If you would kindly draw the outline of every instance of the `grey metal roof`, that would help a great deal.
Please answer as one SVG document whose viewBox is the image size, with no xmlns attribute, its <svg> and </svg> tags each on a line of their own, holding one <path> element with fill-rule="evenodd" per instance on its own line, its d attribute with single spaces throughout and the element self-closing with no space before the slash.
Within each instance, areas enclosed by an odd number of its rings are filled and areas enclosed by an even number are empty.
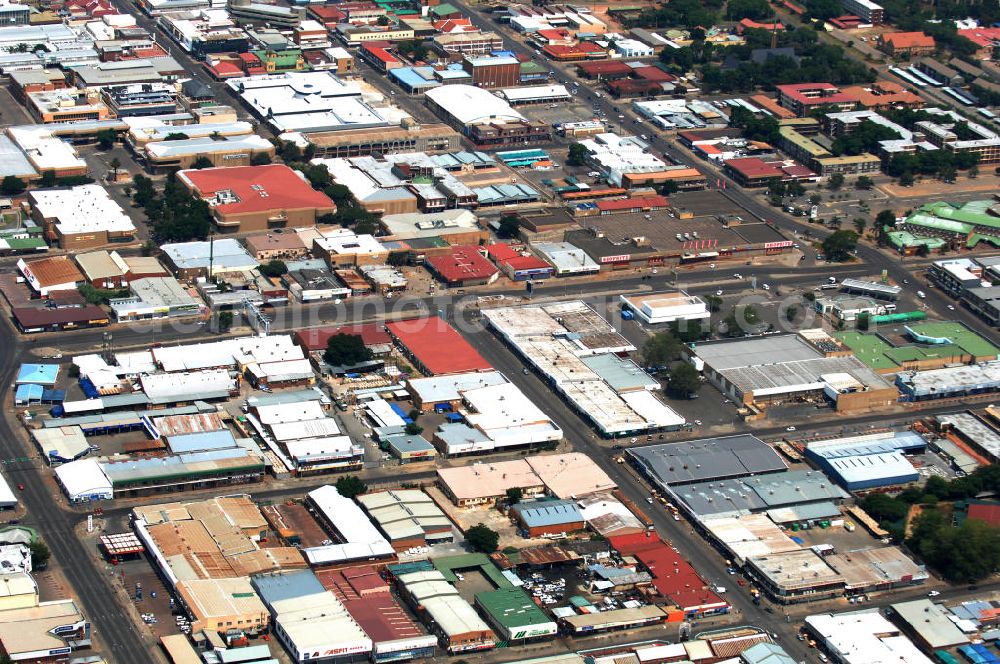
<svg viewBox="0 0 1000 664">
<path fill-rule="evenodd" d="M 737 478 L 757 474 L 784 471 L 786 466 L 774 449 L 756 437 L 748 434 L 734 436 L 656 445 L 629 449 L 627 454 L 635 459 L 654 479 L 662 484 L 684 484 L 715 479 Z"/>
<path fill-rule="evenodd" d="M 37 171 L 24 154 L 6 134 L 0 135 L 0 177 L 12 176 L 21 177 L 32 177 L 37 175 Z"/>
<path fill-rule="evenodd" d="M 765 509 L 823 501 L 842 500 L 848 497 L 847 493 L 819 471 L 790 471 L 738 479 L 720 480 L 685 485 L 674 488 L 676 495 L 688 505 L 695 514 L 702 515 L 757 512 Z"/>
<path fill-rule="evenodd" d="M 269 606 L 275 602 L 325 592 L 325 588 L 311 570 L 297 570 L 291 572 L 255 575 L 251 579 L 251 583 L 264 603 Z"/>
<path fill-rule="evenodd" d="M 777 335 L 742 340 L 703 344 L 699 344 L 696 349 L 697 356 L 714 369 L 719 370 L 819 358 L 823 355 L 796 335 Z"/>
</svg>

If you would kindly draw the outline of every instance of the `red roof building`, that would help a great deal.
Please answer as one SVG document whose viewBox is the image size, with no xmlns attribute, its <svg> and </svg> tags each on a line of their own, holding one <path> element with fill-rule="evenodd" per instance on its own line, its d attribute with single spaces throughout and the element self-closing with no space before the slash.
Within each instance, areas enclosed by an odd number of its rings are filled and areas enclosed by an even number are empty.
<svg viewBox="0 0 1000 664">
<path fill-rule="evenodd" d="M 765 30 L 769 32 L 778 31 L 783 31 L 784 27 L 782 23 L 778 22 L 774 23 L 760 23 L 748 18 L 744 18 L 739 23 L 737 27 L 738 34 L 743 34 L 743 31 L 747 29 L 754 29 Z"/>
<path fill-rule="evenodd" d="M 587 62 L 576 65 L 580 74 L 588 78 L 594 78 L 600 80 L 607 80 L 617 78 L 625 78 L 631 75 L 632 69 L 628 64 L 619 60 L 608 60 L 604 61 Z"/>
<path fill-rule="evenodd" d="M 336 205 L 327 195 L 315 190 L 299 173 L 284 165 L 273 165 L 229 167 L 179 171 L 177 178 L 195 195 L 210 202 L 217 225 L 231 232 L 261 231 L 284 227 L 307 227 L 315 225 L 317 218 L 324 214 L 336 212 Z"/>
<path fill-rule="evenodd" d="M 757 157 L 748 157 L 744 158 L 731 159 L 724 161 L 724 171 L 741 186 L 750 188 L 766 186 L 772 178 L 783 178 L 784 174 L 779 165 L 771 162 L 766 162 Z"/>
<path fill-rule="evenodd" d="M 664 90 L 662 83 L 654 80 L 630 79 L 608 81 L 607 87 L 611 94 L 618 98 L 627 98 L 662 94 Z"/>
<path fill-rule="evenodd" d="M 891 55 L 914 55 L 927 54 L 935 50 L 935 42 L 934 38 L 921 32 L 884 33 L 880 38 L 880 44 L 883 50 Z"/>
<path fill-rule="evenodd" d="M 382 73 L 386 73 L 391 70 L 396 68 L 403 67 L 404 63 L 393 53 L 389 49 L 392 43 L 385 41 L 377 41 L 373 42 L 366 42 L 361 45 L 361 57 Z"/>
<path fill-rule="evenodd" d="M 460 33 L 471 33 L 480 32 L 479 28 L 472 24 L 469 18 L 454 18 L 437 21 L 433 23 L 434 29 L 443 34 Z"/>
<path fill-rule="evenodd" d="M 833 106 L 842 111 L 849 111 L 854 109 L 857 104 L 856 99 L 849 95 L 844 94 L 838 87 L 826 82 L 820 83 L 805 83 L 781 85 L 776 86 L 779 96 L 779 103 L 800 117 L 807 115 L 812 109 L 824 106 Z"/>
<path fill-rule="evenodd" d="M 525 255 L 506 243 L 496 243 L 487 246 L 487 254 L 509 278 L 519 281 L 530 279 L 541 279 L 550 277 L 554 272 L 554 268 L 546 262 L 532 255 Z"/>
<path fill-rule="evenodd" d="M 215 79 L 220 80 L 237 77 L 241 77 L 245 75 L 244 70 L 233 61 L 226 59 L 221 59 L 213 63 L 206 62 L 205 67 L 208 71 Z"/>
<path fill-rule="evenodd" d="M 1000 27 L 978 27 L 969 29 L 961 29 L 957 31 L 959 35 L 968 39 L 980 47 L 987 47 L 991 48 L 1000 43 Z"/>
<path fill-rule="evenodd" d="M 638 196 L 630 198 L 607 200 L 598 200 L 595 204 L 602 215 L 631 212 L 632 213 L 639 213 L 665 209 L 668 205 L 668 199 L 660 195 L 650 195 L 646 196 Z"/>
<path fill-rule="evenodd" d="M 339 570 L 317 570 L 316 575 L 325 588 L 333 592 L 349 613 L 372 641 L 376 652 L 383 655 L 402 649 L 419 652 L 427 650 L 426 656 L 431 656 L 436 645 L 436 637 L 428 634 L 417 625 L 394 597 L 387 582 L 383 580 L 373 565 Z"/>
<path fill-rule="evenodd" d="M 603 58 L 607 56 L 607 51 L 596 44 L 589 42 L 581 42 L 574 45 L 551 44 L 545 46 L 542 50 L 551 58 L 558 61 L 574 61 Z"/>
<path fill-rule="evenodd" d="M 443 375 L 477 371 L 486 371 L 494 369 L 459 333 L 444 320 L 436 316 L 388 322 L 386 328 L 391 336 L 406 352 L 409 357 L 423 372 L 434 375 Z"/>
<path fill-rule="evenodd" d="M 677 77 L 655 66 L 642 66 L 632 69 L 632 75 L 636 78 L 648 81 L 661 82 L 672 82 L 678 80 Z"/>
<path fill-rule="evenodd" d="M 687 614 L 704 615 L 729 612 L 729 605 L 708 587 L 707 583 L 679 553 L 652 532 L 640 533 L 610 537 L 609 542 L 619 553 L 636 557 L 653 577 L 653 585 L 659 594 L 673 602 Z"/>
<path fill-rule="evenodd" d="M 427 266 L 444 282 L 449 286 L 468 286 L 490 284 L 498 278 L 499 273 L 496 267 L 480 253 L 479 246 L 451 246 L 447 253 L 431 256 L 426 259 Z"/>
<path fill-rule="evenodd" d="M 386 354 L 391 350 L 392 340 L 382 325 L 374 323 L 346 326 L 330 326 L 302 329 L 297 331 L 294 336 L 295 343 L 310 352 L 319 352 L 326 349 L 330 338 L 338 334 L 344 334 L 360 336 L 365 346 L 376 355 Z"/>
<path fill-rule="evenodd" d="M 974 519 L 984 521 L 995 526 L 1000 526 L 1000 504 L 982 503 L 973 503 L 968 506 L 967 519 Z"/>
</svg>

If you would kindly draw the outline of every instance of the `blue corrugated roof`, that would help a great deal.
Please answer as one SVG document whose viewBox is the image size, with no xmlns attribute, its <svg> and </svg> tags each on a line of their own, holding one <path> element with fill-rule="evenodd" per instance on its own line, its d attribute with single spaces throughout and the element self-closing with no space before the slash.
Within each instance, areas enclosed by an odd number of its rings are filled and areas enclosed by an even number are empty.
<svg viewBox="0 0 1000 664">
<path fill-rule="evenodd" d="M 308 570 L 300 570 L 291 572 L 278 574 L 263 574 L 252 577 L 251 582 L 264 603 L 268 605 L 284 600 L 324 592 L 325 588 L 312 571 Z"/>
<path fill-rule="evenodd" d="M 543 501 L 539 502 L 519 503 L 512 508 L 526 526 L 530 528 L 556 525 L 579 522 L 583 521 L 583 517 L 573 501 Z"/>
<path fill-rule="evenodd" d="M 16 381 L 17 384 L 26 384 L 53 385 L 56 381 L 60 368 L 58 364 L 40 364 L 26 363 L 21 365 L 18 374 Z"/>
<path fill-rule="evenodd" d="M 231 432 L 227 430 L 212 431 L 175 435 L 169 437 L 169 445 L 172 452 L 176 454 L 203 451 L 218 450 L 232 448 L 237 445 Z"/>
<path fill-rule="evenodd" d="M 31 384 L 22 384 L 17 387 L 15 394 L 15 403 L 20 404 L 24 404 L 34 402 L 40 402 L 44 389 L 41 385 Z"/>
</svg>

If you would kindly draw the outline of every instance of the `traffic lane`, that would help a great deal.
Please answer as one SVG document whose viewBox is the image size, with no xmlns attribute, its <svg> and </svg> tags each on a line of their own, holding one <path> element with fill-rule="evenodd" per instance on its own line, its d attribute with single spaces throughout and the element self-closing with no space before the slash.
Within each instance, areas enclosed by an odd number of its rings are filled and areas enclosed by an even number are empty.
<svg viewBox="0 0 1000 664">
<path fill-rule="evenodd" d="M 115 654 L 114 660 L 129 664 L 146 664 L 151 660 L 145 653 L 147 648 L 124 609 L 118 603 L 115 594 L 106 582 L 74 531 L 78 517 L 64 511 L 59 503 L 46 488 L 54 483 L 48 481 L 49 468 L 41 466 L 24 469 L 24 490 L 19 494 L 27 509 L 24 523 L 37 529 L 55 557 L 60 563 L 81 607 L 103 646 Z M 24 452 L 7 418 L 0 419 L 0 449 L 7 458 L 21 456 Z M 3 368 L 3 379 L 7 385 L 11 384 L 17 367 L 15 359 L 20 353 L 5 353 Z M 20 346 L 5 327 L 7 348 L 16 349 Z"/>
<path fill-rule="evenodd" d="M 762 284 L 765 277 L 773 283 L 793 283 L 804 274 L 820 283 L 820 277 L 835 274 L 841 277 L 859 275 L 858 265 L 833 265 L 825 267 L 822 272 L 803 272 L 800 268 L 768 265 L 754 266 L 723 264 L 726 270 L 676 270 L 676 283 L 668 269 L 660 268 L 656 274 L 633 274 L 623 279 L 607 281 L 582 280 L 569 282 L 559 279 L 535 282 L 535 297 L 588 297 L 598 288 L 616 289 L 622 293 L 644 289 L 655 290 L 681 288 L 697 294 L 711 294 L 720 288 L 731 290 L 724 282 L 749 284 L 750 277 L 757 276 Z M 273 317 L 272 332 L 295 330 L 326 325 L 382 321 L 389 315 L 415 315 L 421 313 L 432 313 L 443 307 L 476 307 L 476 297 L 498 295 L 517 298 L 525 295 L 524 285 L 512 285 L 509 289 L 476 291 L 461 295 L 439 290 L 438 295 L 423 297 L 405 296 L 388 300 L 377 297 L 351 298 L 338 305 L 331 301 L 292 305 L 266 311 Z M 205 326 L 196 318 L 168 319 L 120 324 L 104 328 L 86 328 L 59 332 L 59 347 L 68 354 L 101 346 L 106 332 L 112 333 L 117 348 L 148 347 L 152 340 L 164 344 L 187 343 L 248 334 L 250 329 L 238 329 L 227 335 L 206 335 Z M 29 344 L 48 343 L 54 333 L 26 335 Z M 732 278 L 737 272 L 743 276 L 742 283 Z"/>
</svg>

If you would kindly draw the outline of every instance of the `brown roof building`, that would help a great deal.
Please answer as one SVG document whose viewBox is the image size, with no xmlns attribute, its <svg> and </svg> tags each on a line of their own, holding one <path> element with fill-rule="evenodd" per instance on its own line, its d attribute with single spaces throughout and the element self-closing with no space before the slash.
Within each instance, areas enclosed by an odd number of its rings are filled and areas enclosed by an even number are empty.
<svg viewBox="0 0 1000 664">
<path fill-rule="evenodd" d="M 292 259 L 305 256 L 309 253 L 309 249 L 302 241 L 298 233 L 278 232 L 269 232 L 246 237 L 244 243 L 251 256 L 260 261 L 267 261 L 277 259 Z"/>
<path fill-rule="evenodd" d="M 41 297 L 47 297 L 50 291 L 69 290 L 76 290 L 79 284 L 85 282 L 85 277 L 70 258 L 65 256 L 55 256 L 31 261 L 19 259 L 17 263 L 18 268 L 31 288 Z"/>
</svg>

